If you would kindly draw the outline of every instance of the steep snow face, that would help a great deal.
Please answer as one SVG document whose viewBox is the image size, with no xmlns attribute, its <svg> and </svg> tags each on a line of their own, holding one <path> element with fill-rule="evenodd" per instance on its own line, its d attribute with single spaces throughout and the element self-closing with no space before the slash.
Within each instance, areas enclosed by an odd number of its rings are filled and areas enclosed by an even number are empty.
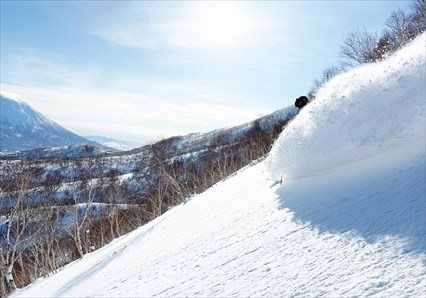
<svg viewBox="0 0 426 298">
<path fill-rule="evenodd" d="M 16 294 L 20 297 L 116 297 L 187 296 L 191 297 L 304 296 L 346 297 L 376 295 L 380 297 L 422 297 L 426 285 L 424 244 L 425 240 L 425 159 L 406 148 L 397 156 L 404 157 L 392 166 L 385 164 L 391 156 L 376 155 L 316 177 L 307 177 L 287 182 L 279 188 L 271 188 L 272 182 L 266 179 L 267 173 L 263 163 L 242 171 L 235 176 L 167 212 L 152 222 L 67 266 L 55 274 L 39 281 Z M 373 165 L 383 165 L 372 171 Z"/>
<path fill-rule="evenodd" d="M 304 108 L 296 119 L 287 126 L 273 147 L 268 163 L 273 177 L 278 180 L 282 175 L 288 179 L 309 175 L 340 165 L 345 162 L 357 160 L 376 153 L 385 151 L 404 144 L 414 142 L 419 150 L 424 150 L 425 138 L 425 104 L 426 100 L 425 55 L 425 33 L 383 63 L 365 65 L 336 77 L 319 90 L 315 101 Z"/>
<path fill-rule="evenodd" d="M 27 150 L 40 147 L 58 146 L 62 146 L 74 144 L 90 143 L 94 143 L 65 129 L 37 111 L 28 104 L 18 97 L 2 91 L 0 98 L 0 151 L 3 152 L 12 152 L 18 150 Z"/>
</svg>

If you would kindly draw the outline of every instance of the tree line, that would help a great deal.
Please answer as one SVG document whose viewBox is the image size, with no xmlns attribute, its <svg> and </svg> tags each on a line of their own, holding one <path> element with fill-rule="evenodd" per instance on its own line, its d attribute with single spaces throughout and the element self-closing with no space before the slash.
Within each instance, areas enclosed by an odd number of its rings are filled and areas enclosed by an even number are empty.
<svg viewBox="0 0 426 298">
<path fill-rule="evenodd" d="M 426 30 L 426 0 L 412 0 L 407 10 L 399 9 L 393 12 L 386 21 L 384 29 L 380 33 L 368 31 L 366 28 L 360 28 L 348 33 L 341 46 L 339 54 L 342 59 L 337 66 L 331 66 L 324 69 L 319 78 L 315 79 L 312 87 L 309 93 L 309 98 L 314 99 L 318 89 L 334 77 L 350 68 L 355 66 L 373 62 L 377 62 L 385 59 L 390 55 L 411 41 L 417 36 Z"/>
</svg>

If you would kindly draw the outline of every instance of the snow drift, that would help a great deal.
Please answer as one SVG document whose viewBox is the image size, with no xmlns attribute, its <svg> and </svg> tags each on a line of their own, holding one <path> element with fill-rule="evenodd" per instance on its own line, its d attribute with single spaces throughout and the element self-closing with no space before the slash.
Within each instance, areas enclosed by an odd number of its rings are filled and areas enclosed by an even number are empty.
<svg viewBox="0 0 426 298">
<path fill-rule="evenodd" d="M 364 65 L 334 78 L 318 91 L 316 99 L 304 108 L 292 123 L 288 125 L 273 146 L 268 163 L 273 177 L 278 180 L 282 175 L 288 179 L 309 175 L 331 168 L 406 144 L 411 143 L 420 150 L 424 150 L 425 138 L 425 81 L 425 32 L 409 45 L 381 63 Z"/>
</svg>

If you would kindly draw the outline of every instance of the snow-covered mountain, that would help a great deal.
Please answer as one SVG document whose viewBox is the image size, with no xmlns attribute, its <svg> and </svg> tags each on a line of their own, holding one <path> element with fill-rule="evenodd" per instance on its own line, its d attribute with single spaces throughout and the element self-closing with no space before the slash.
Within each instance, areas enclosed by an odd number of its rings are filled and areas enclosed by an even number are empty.
<svg viewBox="0 0 426 298">
<path fill-rule="evenodd" d="M 97 143 L 77 135 L 59 125 L 33 108 L 27 103 L 18 97 L 2 91 L 0 95 L 0 152 L 4 153 L 31 149 L 43 147 L 52 147 L 65 146 L 75 144 L 85 144 L 83 143 L 98 145 Z"/>
<path fill-rule="evenodd" d="M 94 135 L 92 136 L 83 136 L 88 139 L 99 143 L 106 147 L 113 148 L 124 151 L 133 150 L 131 149 L 137 148 L 142 146 L 142 144 L 140 143 L 133 142 L 120 140 L 107 137 L 103 136 Z"/>
<path fill-rule="evenodd" d="M 426 224 L 425 79 L 425 33 L 412 43 L 381 63 L 366 65 L 338 76 L 319 91 L 315 102 L 307 106 L 284 130 L 266 161 L 241 171 L 235 176 L 212 187 L 205 192 L 170 210 L 150 223 L 69 265 L 58 272 L 16 293 L 19 297 L 54 296 L 123 296 L 334 296 L 423 297 L 426 284 Z M 283 178 L 282 184 L 274 182 Z"/>
</svg>

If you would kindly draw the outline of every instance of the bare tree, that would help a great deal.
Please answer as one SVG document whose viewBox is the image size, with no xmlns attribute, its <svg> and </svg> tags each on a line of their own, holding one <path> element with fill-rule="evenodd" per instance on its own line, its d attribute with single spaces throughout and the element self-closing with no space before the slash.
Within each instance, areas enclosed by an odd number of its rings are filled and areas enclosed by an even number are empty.
<svg viewBox="0 0 426 298">
<path fill-rule="evenodd" d="M 314 81 L 314 85 L 308 94 L 311 99 L 315 97 L 318 89 L 322 87 L 322 86 L 333 78 L 340 73 L 344 72 L 344 67 L 342 66 L 338 67 L 336 66 L 332 66 L 327 68 L 322 72 L 320 77 L 315 79 Z"/>
<path fill-rule="evenodd" d="M 386 24 L 387 30 L 386 34 L 388 38 L 391 48 L 390 48 L 393 52 L 409 42 L 414 36 L 414 28 L 409 15 L 402 9 L 399 9 L 393 12 L 392 12 L 391 16 L 387 19 Z"/>
<path fill-rule="evenodd" d="M 35 237 L 37 237 L 39 229 L 33 222 L 34 213 L 31 209 L 32 198 L 32 193 L 28 189 L 32 180 L 28 171 L 23 171 L 26 175 L 21 175 L 16 184 L 20 187 L 15 191 L 7 195 L 13 195 L 13 199 L 10 200 L 9 207 L 6 213 L 0 217 L 0 231 L 1 235 L 0 248 L 0 273 L 1 278 L 0 283 L 0 288 L 2 296 L 7 292 L 13 292 L 17 288 L 14 276 L 14 267 L 15 263 L 21 256 L 22 251 L 31 241 Z M 20 163 L 21 168 L 27 168 L 27 163 Z"/>
<path fill-rule="evenodd" d="M 346 37 L 340 50 L 340 55 L 344 58 L 349 60 L 348 64 L 352 66 L 351 61 L 360 64 L 362 64 L 376 61 L 375 60 L 372 54 L 373 53 L 377 43 L 377 34 L 373 33 L 369 33 L 365 28 L 361 30 L 360 29 L 350 32 L 347 37 Z"/>
<path fill-rule="evenodd" d="M 83 179 L 81 181 L 73 183 L 71 193 L 73 198 L 74 204 L 71 211 L 72 217 L 72 228 L 68 229 L 68 233 L 74 241 L 77 252 L 80 258 L 87 252 L 87 246 L 84 240 L 87 239 L 87 235 L 91 231 L 86 229 L 92 219 L 91 215 L 95 214 L 94 208 L 93 204 L 100 186 L 101 181 L 95 178 L 96 171 L 92 166 L 97 164 L 97 159 L 88 159 L 86 167 L 90 170 L 83 175 Z"/>
<path fill-rule="evenodd" d="M 415 0 L 411 2 L 410 9 L 410 18 L 413 28 L 415 34 L 419 34 L 425 31 L 426 29 L 426 1 L 424 0 Z"/>
</svg>

